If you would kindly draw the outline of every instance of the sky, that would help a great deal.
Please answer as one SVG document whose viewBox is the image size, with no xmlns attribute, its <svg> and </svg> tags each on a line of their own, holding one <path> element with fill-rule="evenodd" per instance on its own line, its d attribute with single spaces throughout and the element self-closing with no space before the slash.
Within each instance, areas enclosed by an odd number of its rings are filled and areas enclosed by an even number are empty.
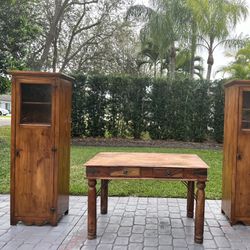
<svg viewBox="0 0 250 250">
<path fill-rule="evenodd" d="M 214 79 L 218 79 L 223 77 L 223 73 L 216 73 L 221 67 L 226 66 L 235 59 L 230 57 L 225 56 L 226 52 L 230 52 L 230 50 L 223 47 L 217 47 L 214 53 L 214 63 L 211 78 Z M 231 36 L 234 37 L 237 33 L 237 35 L 241 34 L 244 36 L 249 36 L 250 38 L 250 0 L 245 0 L 248 6 L 249 12 L 248 18 L 245 20 L 239 23 L 234 31 L 232 31 Z M 206 62 L 207 58 L 207 52 L 204 50 L 198 50 L 198 52 L 204 59 L 204 65 L 205 71 L 207 66 Z M 143 4 L 148 5 L 149 0 L 136 0 L 136 4 Z M 204 72 L 204 77 L 206 76 L 206 72 Z"/>
</svg>

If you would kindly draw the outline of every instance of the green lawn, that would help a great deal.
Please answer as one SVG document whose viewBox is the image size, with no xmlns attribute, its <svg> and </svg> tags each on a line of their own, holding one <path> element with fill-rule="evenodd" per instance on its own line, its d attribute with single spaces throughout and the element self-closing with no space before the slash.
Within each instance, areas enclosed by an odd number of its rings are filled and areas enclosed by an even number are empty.
<svg viewBox="0 0 250 250">
<path fill-rule="evenodd" d="M 4 119 L 2 118 L 7 119 L 11 119 L 11 116 L 9 115 L 5 116 L 0 116 L 1 119 Z"/>
<path fill-rule="evenodd" d="M 85 162 L 97 153 L 103 151 L 154 152 L 179 153 L 190 153 L 199 155 L 210 167 L 209 172 L 209 182 L 207 182 L 206 193 L 206 197 L 209 199 L 221 199 L 221 178 L 222 156 L 222 152 L 217 150 L 204 150 L 180 149 L 133 147 L 94 147 L 72 146 L 71 149 L 71 167 L 70 190 L 71 194 L 80 195 L 87 195 L 87 186 L 85 178 L 85 173 L 83 165 Z M 163 197 L 186 197 L 186 188 L 180 182 L 147 180 L 130 180 L 128 181 L 111 181 L 109 188 L 109 194 L 116 196 L 140 196 Z M 9 193 L 10 173 L 9 175 L 10 163 L 9 156 L 10 148 L 10 127 L 0 127 L 0 193 Z"/>
</svg>

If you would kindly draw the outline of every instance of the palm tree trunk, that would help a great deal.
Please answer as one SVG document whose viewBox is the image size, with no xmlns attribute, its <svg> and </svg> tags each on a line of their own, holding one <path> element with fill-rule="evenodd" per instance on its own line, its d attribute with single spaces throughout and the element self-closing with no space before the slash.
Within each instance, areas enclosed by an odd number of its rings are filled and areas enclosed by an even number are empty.
<svg viewBox="0 0 250 250">
<path fill-rule="evenodd" d="M 207 70 L 207 74 L 206 78 L 209 82 L 211 78 L 212 67 L 214 63 L 213 52 L 210 46 L 209 51 L 209 53 L 207 63 L 208 65 Z"/>
<path fill-rule="evenodd" d="M 154 78 L 156 78 L 156 75 L 157 71 L 156 73 L 157 68 L 156 70 L 157 62 L 154 62 Z"/>
<path fill-rule="evenodd" d="M 194 61 L 196 49 L 197 39 L 197 29 L 196 24 L 193 20 L 192 25 L 192 29 L 191 46 L 191 50 L 190 67 L 190 78 L 193 79 L 194 79 Z"/>
<path fill-rule="evenodd" d="M 210 37 L 208 50 L 208 54 L 207 65 L 208 65 L 207 69 L 207 73 L 206 80 L 210 81 L 211 77 L 212 69 L 213 63 L 214 65 L 213 50 L 214 38 Z"/>
<path fill-rule="evenodd" d="M 170 49 L 170 77 L 173 81 L 175 78 L 176 62 L 176 49 L 174 44 L 173 44 Z"/>
</svg>

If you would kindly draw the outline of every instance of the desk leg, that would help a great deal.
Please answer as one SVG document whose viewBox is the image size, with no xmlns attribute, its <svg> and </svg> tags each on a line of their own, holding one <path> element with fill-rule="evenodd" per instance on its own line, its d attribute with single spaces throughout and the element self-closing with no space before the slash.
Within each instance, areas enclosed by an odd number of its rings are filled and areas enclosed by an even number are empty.
<svg viewBox="0 0 250 250">
<path fill-rule="evenodd" d="M 96 238 L 96 180 L 94 179 L 89 179 L 88 182 L 88 239 L 90 240 Z"/>
<path fill-rule="evenodd" d="M 193 218 L 194 204 L 194 181 L 188 181 L 187 190 L 187 217 L 192 218 Z"/>
<path fill-rule="evenodd" d="M 195 242 L 200 244 L 203 243 L 204 222 L 205 201 L 205 186 L 206 186 L 205 182 L 199 181 L 197 183 L 196 203 L 195 222 Z"/>
<path fill-rule="evenodd" d="M 101 214 L 107 214 L 108 202 L 108 180 L 101 180 Z"/>
</svg>

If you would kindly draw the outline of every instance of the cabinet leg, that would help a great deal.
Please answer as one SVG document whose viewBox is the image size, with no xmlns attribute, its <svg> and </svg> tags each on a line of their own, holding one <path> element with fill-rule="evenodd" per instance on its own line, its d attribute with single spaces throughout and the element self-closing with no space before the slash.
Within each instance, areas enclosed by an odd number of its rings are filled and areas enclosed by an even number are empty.
<svg viewBox="0 0 250 250">
<path fill-rule="evenodd" d="M 195 242 L 200 244 L 203 243 L 204 222 L 205 201 L 205 186 L 206 186 L 205 182 L 199 181 L 197 183 L 196 203 L 195 222 Z"/>
<path fill-rule="evenodd" d="M 91 239 L 89 240 L 96 238 L 96 180 L 94 179 L 89 179 L 88 182 L 88 239 Z"/>
<path fill-rule="evenodd" d="M 192 218 L 193 218 L 194 204 L 194 181 L 188 181 L 187 190 L 187 217 Z"/>
<path fill-rule="evenodd" d="M 101 180 L 101 214 L 107 214 L 108 202 L 108 180 Z"/>
<path fill-rule="evenodd" d="M 64 215 L 68 215 L 69 211 L 70 210 L 66 210 L 64 214 Z"/>
<path fill-rule="evenodd" d="M 55 228 L 58 224 L 58 223 L 57 219 L 52 219 L 51 223 L 50 223 L 52 227 L 53 225 Z M 38 224 L 41 225 L 42 225 L 42 223 Z"/>
<path fill-rule="evenodd" d="M 17 220 L 11 217 L 10 220 L 10 225 L 17 225 Z"/>
</svg>

